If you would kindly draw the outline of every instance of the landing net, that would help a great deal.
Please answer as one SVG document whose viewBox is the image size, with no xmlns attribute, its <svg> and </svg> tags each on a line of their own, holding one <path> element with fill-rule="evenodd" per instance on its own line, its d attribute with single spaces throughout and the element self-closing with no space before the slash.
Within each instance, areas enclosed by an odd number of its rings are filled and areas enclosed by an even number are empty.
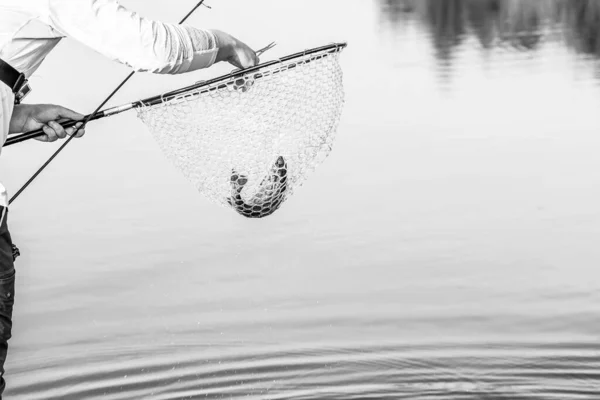
<svg viewBox="0 0 600 400">
<path fill-rule="evenodd" d="M 271 214 L 300 187 L 312 171 L 327 158 L 332 149 L 344 102 L 342 75 L 339 59 L 344 44 L 335 44 L 293 55 L 171 94 L 137 108 L 139 117 L 148 127 L 164 154 L 204 196 L 215 203 L 232 208 L 246 217 L 260 218 Z"/>
</svg>

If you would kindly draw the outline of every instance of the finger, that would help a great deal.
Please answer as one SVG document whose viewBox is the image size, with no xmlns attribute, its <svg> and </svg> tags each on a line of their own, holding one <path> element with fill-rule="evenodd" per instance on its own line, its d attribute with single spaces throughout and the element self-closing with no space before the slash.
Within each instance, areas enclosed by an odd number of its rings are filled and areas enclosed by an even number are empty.
<svg viewBox="0 0 600 400">
<path fill-rule="evenodd" d="M 47 138 L 46 142 L 53 142 L 57 140 L 58 138 L 57 134 L 56 133 L 50 126 L 46 125 L 45 124 L 42 128 L 43 132 L 46 134 Z"/>
<path fill-rule="evenodd" d="M 241 69 L 246 69 L 256 66 L 254 57 L 250 56 L 248 56 L 240 63 L 241 65 Z"/>
<path fill-rule="evenodd" d="M 79 128 L 76 133 L 75 137 L 78 138 L 82 137 L 85 133 L 85 128 Z"/>
<path fill-rule="evenodd" d="M 229 61 L 230 64 L 239 69 L 244 69 L 244 68 L 238 57 L 232 57 Z"/>
<path fill-rule="evenodd" d="M 75 134 L 76 139 L 77 138 L 81 137 L 85 134 L 85 130 L 86 129 L 82 128 L 83 123 L 77 123 L 75 126 L 67 128 L 65 131 L 66 131 L 67 135 L 72 136 Z"/>
<path fill-rule="evenodd" d="M 242 51 L 235 55 L 230 61 L 231 64 L 242 70 L 255 66 L 255 64 L 257 57 L 253 51 L 248 49 L 249 50 Z"/>
<path fill-rule="evenodd" d="M 74 111 L 64 107 L 60 106 L 56 106 L 57 108 L 57 113 L 59 118 L 64 118 L 78 121 L 83 119 L 84 117 L 85 116 Z"/>
<path fill-rule="evenodd" d="M 44 134 L 44 135 L 39 136 L 34 138 L 34 139 L 39 141 L 42 142 L 48 142 L 48 136 Z"/>
<path fill-rule="evenodd" d="M 58 138 L 63 139 L 65 138 L 67 134 L 65 130 L 60 124 L 55 121 L 50 121 L 48 124 L 49 127 L 53 129 L 56 134 Z"/>
<path fill-rule="evenodd" d="M 76 128 L 72 127 L 68 127 L 70 128 L 66 128 L 65 131 L 68 136 L 73 136 L 76 132 Z M 79 131 L 77 129 L 77 135 Z"/>
<path fill-rule="evenodd" d="M 67 135 L 72 136 L 74 133 L 79 132 L 79 129 L 82 124 L 80 123 L 78 123 L 74 125 L 65 129 L 65 130 L 67 133 Z"/>
<path fill-rule="evenodd" d="M 247 68 L 253 67 L 259 64 L 259 57 L 254 51 L 250 50 L 245 56 L 246 60 L 245 65 L 246 63 Z"/>
</svg>

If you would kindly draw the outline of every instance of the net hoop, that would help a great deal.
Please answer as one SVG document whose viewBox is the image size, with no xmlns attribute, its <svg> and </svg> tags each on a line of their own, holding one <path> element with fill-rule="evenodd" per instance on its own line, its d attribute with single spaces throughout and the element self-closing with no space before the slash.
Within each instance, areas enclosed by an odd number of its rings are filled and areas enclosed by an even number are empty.
<svg viewBox="0 0 600 400">
<path fill-rule="evenodd" d="M 246 217 L 261 218 L 272 214 L 306 179 L 308 174 L 327 158 L 332 149 L 344 102 L 342 71 L 339 62 L 339 53 L 346 47 L 346 43 L 335 43 L 296 53 L 243 70 L 238 71 L 133 103 L 139 117 L 148 127 L 162 151 L 200 192 L 213 202 L 230 207 Z"/>
<path fill-rule="evenodd" d="M 271 71 L 275 74 L 289 68 L 294 68 L 293 61 L 308 56 L 317 55 L 304 61 L 307 63 L 340 52 L 347 47 L 347 43 L 343 42 L 318 47 L 289 55 L 279 59 L 266 62 L 244 70 L 235 71 L 235 72 L 205 81 L 198 82 L 192 85 L 172 91 L 133 103 L 133 107 L 150 107 L 174 100 L 179 98 L 187 92 L 194 92 L 192 96 L 197 96 L 217 90 L 222 90 L 227 88 L 227 83 L 255 73 L 254 79 L 260 79 L 264 76 L 258 71 L 278 65 L 280 66 Z"/>
</svg>

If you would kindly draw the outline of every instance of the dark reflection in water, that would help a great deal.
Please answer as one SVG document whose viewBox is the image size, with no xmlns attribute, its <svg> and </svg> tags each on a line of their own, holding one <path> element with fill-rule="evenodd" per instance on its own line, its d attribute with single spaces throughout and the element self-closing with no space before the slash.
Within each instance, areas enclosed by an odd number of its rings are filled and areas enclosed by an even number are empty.
<svg viewBox="0 0 600 400">
<path fill-rule="evenodd" d="M 509 45 L 516 49 L 526 51 L 536 50 L 544 40 L 561 40 L 576 52 L 600 57 L 600 2 L 593 0 L 455 0 L 379 0 L 380 11 L 384 17 L 394 24 L 400 24 L 417 17 L 427 27 L 439 60 L 445 63 L 451 61 L 453 53 L 464 41 L 467 34 L 472 33 L 484 49 L 489 49 L 499 46 Z"/>
</svg>

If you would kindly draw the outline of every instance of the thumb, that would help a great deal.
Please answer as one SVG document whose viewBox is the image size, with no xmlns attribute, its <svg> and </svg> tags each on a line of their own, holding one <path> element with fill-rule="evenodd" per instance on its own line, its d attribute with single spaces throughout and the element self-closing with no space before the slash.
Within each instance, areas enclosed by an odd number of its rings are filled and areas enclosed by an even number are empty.
<svg viewBox="0 0 600 400">
<path fill-rule="evenodd" d="M 250 50 L 245 54 L 245 67 L 248 68 L 253 67 L 259 64 L 260 62 L 259 56 L 254 52 L 254 51 Z"/>
<path fill-rule="evenodd" d="M 63 119 L 63 118 L 78 121 L 84 119 L 84 115 L 83 115 L 72 110 L 61 106 L 56 106 L 57 108 L 57 114 L 58 118 Z"/>
</svg>

